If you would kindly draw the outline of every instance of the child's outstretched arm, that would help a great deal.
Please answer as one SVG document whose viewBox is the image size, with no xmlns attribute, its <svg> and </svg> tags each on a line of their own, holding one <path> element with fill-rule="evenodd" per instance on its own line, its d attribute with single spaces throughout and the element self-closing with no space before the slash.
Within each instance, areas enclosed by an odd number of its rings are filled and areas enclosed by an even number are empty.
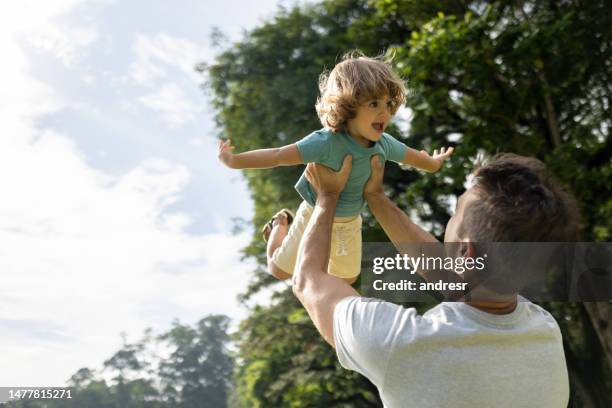
<svg viewBox="0 0 612 408">
<path fill-rule="evenodd" d="M 437 149 L 435 150 L 433 155 L 429 155 L 425 150 L 418 151 L 409 147 L 408 146 L 402 163 L 430 172 L 437 172 L 441 167 L 444 161 L 448 160 L 454 151 L 454 147 Z"/>
<path fill-rule="evenodd" d="M 230 140 L 222 141 L 219 142 L 218 159 L 228 167 L 235 169 L 260 169 L 303 164 L 302 157 L 295 143 L 278 148 L 261 149 L 236 154 L 232 153 L 233 147 Z"/>
</svg>

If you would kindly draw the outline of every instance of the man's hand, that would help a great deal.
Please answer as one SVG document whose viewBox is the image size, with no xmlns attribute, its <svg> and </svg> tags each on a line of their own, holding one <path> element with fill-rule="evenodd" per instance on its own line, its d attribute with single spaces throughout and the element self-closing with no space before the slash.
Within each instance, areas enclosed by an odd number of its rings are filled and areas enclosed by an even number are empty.
<svg viewBox="0 0 612 408">
<path fill-rule="evenodd" d="M 367 199 L 368 196 L 372 196 L 380 194 L 384 194 L 383 186 L 384 166 L 380 161 L 380 157 L 377 155 L 373 155 L 370 160 L 371 166 L 371 174 L 369 179 L 365 186 L 364 191 L 364 195 Z"/>
<path fill-rule="evenodd" d="M 340 171 L 336 172 L 324 165 L 315 163 L 310 163 L 307 165 L 305 174 L 307 179 L 310 183 L 318 196 L 329 195 L 339 195 L 344 188 L 352 168 L 352 156 L 348 155 L 344 158 L 342 167 Z"/>
<path fill-rule="evenodd" d="M 235 147 L 231 145 L 231 141 L 229 140 L 220 140 L 218 146 L 218 159 L 228 167 L 233 168 L 232 160 L 234 155 L 232 151 Z"/>
</svg>

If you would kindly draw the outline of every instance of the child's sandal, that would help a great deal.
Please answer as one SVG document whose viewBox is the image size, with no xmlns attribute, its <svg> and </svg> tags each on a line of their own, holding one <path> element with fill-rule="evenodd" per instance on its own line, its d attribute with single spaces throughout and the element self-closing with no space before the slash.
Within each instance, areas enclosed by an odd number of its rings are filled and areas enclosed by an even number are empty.
<svg viewBox="0 0 612 408">
<path fill-rule="evenodd" d="M 275 215 L 266 223 L 262 229 L 262 236 L 265 242 L 267 242 L 273 228 L 273 224 L 274 220 L 278 217 Z M 294 216 L 293 212 L 288 209 L 283 209 L 278 213 L 284 213 L 287 218 L 287 222 L 290 226 L 292 222 L 295 216 Z"/>
</svg>

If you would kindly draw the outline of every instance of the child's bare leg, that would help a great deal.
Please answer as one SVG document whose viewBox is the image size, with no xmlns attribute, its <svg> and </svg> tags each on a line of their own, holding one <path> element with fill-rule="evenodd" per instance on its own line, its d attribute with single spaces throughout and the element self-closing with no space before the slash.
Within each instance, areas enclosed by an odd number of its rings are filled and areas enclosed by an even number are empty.
<svg viewBox="0 0 612 408">
<path fill-rule="evenodd" d="M 280 280 L 284 280 L 288 279 L 292 276 L 281 269 L 273 262 L 272 258 L 274 253 L 281 245 L 288 232 L 289 227 L 286 214 L 281 211 L 275 215 L 272 225 L 272 229 L 268 238 L 267 249 L 267 263 L 270 274 Z"/>
</svg>

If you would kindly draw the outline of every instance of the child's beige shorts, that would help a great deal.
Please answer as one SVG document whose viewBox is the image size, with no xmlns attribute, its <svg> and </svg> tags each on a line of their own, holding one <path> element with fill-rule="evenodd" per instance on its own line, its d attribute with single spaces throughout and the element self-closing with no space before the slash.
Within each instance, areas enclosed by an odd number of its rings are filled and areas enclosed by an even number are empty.
<svg viewBox="0 0 612 408">
<path fill-rule="evenodd" d="M 352 278 L 360 274 L 361 268 L 362 238 L 361 232 L 362 222 L 361 215 L 349 217 L 335 217 L 332 229 L 331 249 L 328 270 L 328 274 L 342 278 Z M 280 246 L 273 254 L 272 260 L 281 270 L 292 275 L 295 268 L 300 242 L 313 212 L 313 207 L 304 201 L 299 207 L 287 235 Z"/>
</svg>

